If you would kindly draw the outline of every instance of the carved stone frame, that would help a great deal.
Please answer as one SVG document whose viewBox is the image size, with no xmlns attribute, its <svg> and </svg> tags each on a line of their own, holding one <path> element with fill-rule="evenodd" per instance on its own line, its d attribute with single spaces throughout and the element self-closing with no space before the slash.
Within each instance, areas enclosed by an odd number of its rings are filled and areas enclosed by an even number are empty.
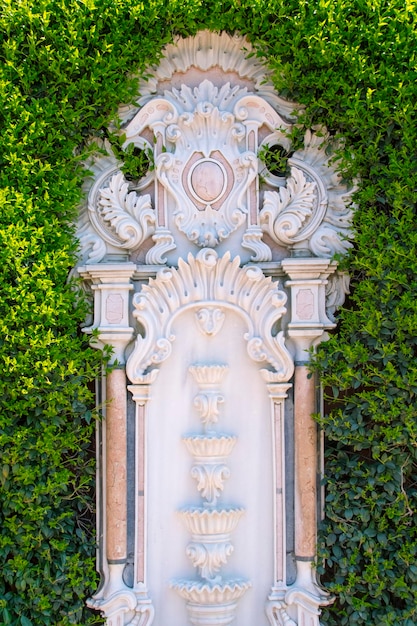
<svg viewBox="0 0 417 626">
<path fill-rule="evenodd" d="M 81 207 L 78 228 L 81 258 L 77 270 L 94 298 L 94 320 L 85 332 L 94 332 L 95 347 L 113 346 L 112 369 L 105 378 L 104 458 L 100 474 L 104 492 L 101 557 L 104 581 L 88 605 L 104 613 L 108 626 L 151 626 L 157 613 L 147 579 L 147 414 L 158 371 L 170 358 L 174 341 L 173 322 L 185 311 L 193 311 L 197 331 L 208 340 L 220 332 L 224 319 L 232 310 L 245 321 L 247 354 L 258 364 L 269 397 L 272 440 L 274 533 L 273 578 L 264 607 L 270 626 L 319 626 L 320 607 L 332 601 L 316 580 L 315 569 L 318 489 L 317 428 L 312 416 L 316 409 L 316 382 L 307 369 L 312 349 L 335 324 L 333 314 L 347 293 L 347 277 L 338 274 L 332 256 L 349 248 L 352 188 L 345 186 L 327 149 L 332 140 L 324 128 L 306 132 L 304 146 L 290 157 L 288 176 L 278 177 L 266 172 L 261 186 L 258 153 L 263 144 L 290 147 L 286 132 L 292 128 L 296 106 L 279 97 L 269 82 L 266 67 L 250 54 L 250 45 L 243 38 L 203 31 L 194 38 L 180 39 L 168 47 L 150 82 L 141 84 L 140 108 L 129 108 L 119 111 L 127 143 L 152 151 L 155 169 L 138 181 L 128 182 L 110 148 L 87 165 L 94 172 L 94 184 L 86 184 L 86 203 Z M 179 585 L 193 624 L 227 624 L 233 621 L 240 585 L 213 583 L 213 562 L 226 563 L 226 552 L 198 570 L 207 580 L 204 602 L 195 600 L 195 585 Z M 286 491 L 285 439 L 286 397 L 292 387 L 294 394 L 294 503 L 296 579 L 288 585 L 286 570 Z M 127 389 L 135 402 L 135 544 L 133 582 L 126 583 L 128 510 Z M 194 538 L 193 550 L 207 544 Z M 209 508 L 217 501 L 207 496 Z"/>
</svg>

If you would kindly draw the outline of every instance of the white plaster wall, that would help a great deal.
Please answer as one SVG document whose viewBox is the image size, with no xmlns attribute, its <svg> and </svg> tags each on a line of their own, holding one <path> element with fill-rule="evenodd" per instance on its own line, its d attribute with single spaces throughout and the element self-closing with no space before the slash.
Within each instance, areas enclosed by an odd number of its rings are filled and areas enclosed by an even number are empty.
<svg viewBox="0 0 417 626">
<path fill-rule="evenodd" d="M 199 390 L 187 368 L 194 364 L 227 364 L 229 368 L 222 389 L 226 402 L 220 406 L 218 432 L 237 435 L 238 439 L 228 463 L 232 475 L 226 482 L 219 506 L 233 505 L 242 506 L 247 509 L 232 537 L 235 551 L 221 571 L 224 576 L 247 578 L 252 582 L 252 587 L 239 602 L 235 624 L 239 626 L 266 626 L 268 622 L 264 612 L 264 605 L 273 581 L 273 471 L 270 408 L 266 387 L 259 373 L 260 366 L 252 361 L 247 354 L 244 336 L 247 329 L 241 317 L 228 309 L 222 330 L 214 338 L 203 335 L 198 329 L 191 310 L 175 319 L 173 330 L 176 336 L 171 357 L 161 365 L 158 377 L 152 388 L 147 425 L 147 504 L 148 510 L 147 551 L 148 588 L 155 607 L 155 626 L 185 626 L 188 622 L 185 603 L 168 585 L 171 580 L 182 578 L 197 579 L 196 571 L 185 555 L 185 547 L 191 538 L 175 511 L 182 507 L 203 504 L 190 473 L 192 458 L 181 439 L 184 435 L 202 432 L 202 424 L 192 401 Z"/>
</svg>

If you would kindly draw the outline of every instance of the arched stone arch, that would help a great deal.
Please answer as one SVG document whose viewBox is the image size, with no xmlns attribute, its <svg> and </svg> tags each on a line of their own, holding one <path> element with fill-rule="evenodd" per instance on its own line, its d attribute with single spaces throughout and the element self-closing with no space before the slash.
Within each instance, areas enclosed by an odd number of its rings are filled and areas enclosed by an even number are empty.
<svg viewBox="0 0 417 626">
<path fill-rule="evenodd" d="M 288 296 L 256 266 L 241 268 L 239 256 L 232 259 L 229 252 L 219 259 L 215 250 L 203 249 L 194 257 L 190 254 L 187 263 L 180 259 L 178 268 L 161 269 L 156 278 L 149 281 L 133 299 L 134 316 L 144 327 L 144 335 L 138 335 L 133 351 L 127 362 L 127 375 L 133 384 L 141 382 L 153 374 L 147 370 L 159 364 L 169 357 L 175 336 L 171 329 L 176 317 L 188 309 L 193 309 L 197 326 L 203 335 L 212 336 L 218 332 L 227 309 L 235 310 L 244 319 L 247 329 L 245 336 L 249 356 L 255 361 L 266 364 L 270 369 L 264 370 L 265 377 L 271 382 L 287 382 L 291 377 L 294 369 L 293 360 L 285 345 L 282 330 L 273 335 L 273 328 L 286 312 L 285 303 Z"/>
</svg>

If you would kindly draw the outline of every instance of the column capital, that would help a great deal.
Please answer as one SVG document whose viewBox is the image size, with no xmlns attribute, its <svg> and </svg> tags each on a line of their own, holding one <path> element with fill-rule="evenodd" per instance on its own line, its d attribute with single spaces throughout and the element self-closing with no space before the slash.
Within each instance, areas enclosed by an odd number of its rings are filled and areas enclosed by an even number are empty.
<svg viewBox="0 0 417 626">
<path fill-rule="evenodd" d="M 337 269 L 337 262 L 325 258 L 305 257 L 286 258 L 281 263 L 282 268 L 290 279 L 290 280 L 299 281 L 319 279 L 321 280 L 325 279 Z"/>
<path fill-rule="evenodd" d="M 89 335 L 96 331 L 98 336 L 94 334 L 90 342 L 91 346 L 102 350 L 105 345 L 109 345 L 114 349 L 110 359 L 110 363 L 116 362 L 125 364 L 125 351 L 126 347 L 134 337 L 134 330 L 129 324 L 129 294 L 133 289 L 132 278 L 136 270 L 135 263 L 122 262 L 120 263 L 103 263 L 78 267 L 78 272 L 91 289 L 94 295 L 94 320 L 92 325 L 82 330 Z"/>
<path fill-rule="evenodd" d="M 309 258 L 291 258 L 282 260 L 282 267 L 290 280 L 286 281 L 285 286 L 290 290 L 291 306 L 291 319 L 288 325 L 287 335 L 295 345 L 295 362 L 308 362 L 310 358 L 309 349 L 325 337 L 325 331 L 336 326 L 326 315 L 326 286 L 328 277 L 336 271 L 337 263 L 329 259 L 308 257 Z"/>
</svg>

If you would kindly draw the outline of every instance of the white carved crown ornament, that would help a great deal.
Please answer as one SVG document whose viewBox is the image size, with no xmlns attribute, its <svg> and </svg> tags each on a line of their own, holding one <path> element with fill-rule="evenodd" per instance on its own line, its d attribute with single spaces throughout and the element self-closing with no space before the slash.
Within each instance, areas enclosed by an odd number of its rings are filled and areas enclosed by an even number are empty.
<svg viewBox="0 0 417 626">
<path fill-rule="evenodd" d="M 344 253 L 349 246 L 353 186 L 349 188 L 336 171 L 337 163 L 328 155 L 331 139 L 325 128 L 306 132 L 304 148 L 293 153 L 288 160 L 288 174 L 272 175 L 257 157 L 265 147 L 281 147 L 291 154 L 291 144 L 288 136 L 294 124 L 291 114 L 298 106 L 273 95 L 272 86 L 261 83 L 267 76 L 256 59 L 241 55 L 242 39 L 205 32 L 186 45 L 179 39 L 176 51 L 166 57 L 147 87 L 139 109 L 123 112 L 126 122 L 122 130 L 125 136 L 124 146 L 146 151 L 152 164 L 150 171 L 136 180 L 127 180 L 107 141 L 101 146 L 103 151 L 87 164 L 96 177 L 80 214 L 78 234 L 83 262 L 91 264 L 122 254 L 134 261 L 141 253 L 147 265 L 175 264 L 191 250 L 202 248 L 234 249 L 244 262 L 275 262 L 294 252 L 329 258 L 336 253 Z M 260 186 L 260 173 L 265 184 Z M 212 44 L 216 38 L 215 54 Z"/>
</svg>

